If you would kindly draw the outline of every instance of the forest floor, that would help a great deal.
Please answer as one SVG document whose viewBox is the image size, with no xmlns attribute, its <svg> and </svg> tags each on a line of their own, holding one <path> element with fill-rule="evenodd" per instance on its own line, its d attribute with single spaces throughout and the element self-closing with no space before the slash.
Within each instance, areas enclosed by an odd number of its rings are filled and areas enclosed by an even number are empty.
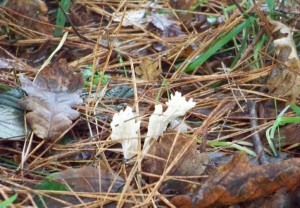
<svg viewBox="0 0 300 208">
<path fill-rule="evenodd" d="M 75 1 L 10 0 L 0 2 L 0 207 L 177 207 L 186 208 L 197 207 L 300 207 L 300 141 L 299 137 L 300 107 L 300 60 L 297 51 L 300 51 L 300 10 L 299 1 L 201 0 L 177 0 L 137 1 L 133 0 Z"/>
</svg>

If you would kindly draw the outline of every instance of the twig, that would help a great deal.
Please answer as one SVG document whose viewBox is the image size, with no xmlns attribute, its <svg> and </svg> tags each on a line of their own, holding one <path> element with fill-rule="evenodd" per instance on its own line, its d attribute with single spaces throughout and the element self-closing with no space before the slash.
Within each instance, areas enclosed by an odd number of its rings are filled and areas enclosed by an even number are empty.
<svg viewBox="0 0 300 208">
<path fill-rule="evenodd" d="M 250 120 L 250 125 L 254 130 L 251 132 L 253 133 L 252 137 L 252 141 L 254 148 L 259 160 L 260 164 L 267 164 L 269 163 L 265 153 L 263 147 L 259 134 L 256 129 L 258 125 L 257 121 L 256 117 L 257 119 L 256 103 L 252 101 L 250 101 L 247 103 L 249 114 L 252 118 Z"/>
<path fill-rule="evenodd" d="M 206 125 L 205 125 L 202 130 L 202 141 L 200 147 L 200 152 L 202 153 L 206 153 L 206 149 L 207 139 L 208 126 Z"/>
</svg>

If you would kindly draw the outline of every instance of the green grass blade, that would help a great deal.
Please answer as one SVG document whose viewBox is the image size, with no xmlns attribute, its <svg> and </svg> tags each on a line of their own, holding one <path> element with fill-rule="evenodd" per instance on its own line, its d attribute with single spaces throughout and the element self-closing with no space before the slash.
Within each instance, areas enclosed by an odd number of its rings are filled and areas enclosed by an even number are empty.
<svg viewBox="0 0 300 208">
<path fill-rule="evenodd" d="M 267 129 L 266 132 L 266 137 L 269 145 L 274 155 L 277 156 L 277 152 L 276 150 L 273 142 L 274 134 L 273 136 L 273 137 L 272 137 L 270 132 L 272 128 L 273 127 L 271 127 Z"/>
<path fill-rule="evenodd" d="M 300 109 L 297 105 L 293 104 L 285 107 L 280 113 L 274 123 L 271 127 L 267 129 L 266 134 L 267 139 L 270 147 L 274 155 L 277 156 L 277 154 L 273 143 L 275 136 L 275 131 L 281 126 L 287 124 L 300 123 L 300 118 L 299 116 L 295 117 L 283 117 L 283 116 L 289 108 L 290 108 L 296 112 L 298 116 L 300 113 Z"/>
<path fill-rule="evenodd" d="M 4 208 L 10 206 L 17 198 L 18 194 L 16 193 L 10 197 L 6 200 L 2 202 L 0 202 L 0 208 Z"/>
<path fill-rule="evenodd" d="M 269 38 L 265 33 L 262 37 L 254 47 L 253 57 L 256 65 L 256 68 L 260 68 L 259 63 L 259 62 L 258 58 L 260 53 L 259 53 L 260 51 L 263 47 L 265 43 Z"/>
<path fill-rule="evenodd" d="M 291 104 L 290 107 L 299 117 L 300 115 L 300 107 L 295 104 Z"/>
<path fill-rule="evenodd" d="M 226 44 L 234 37 L 246 27 L 248 27 L 250 23 L 255 19 L 253 18 L 248 18 L 247 20 L 237 26 L 220 39 L 210 48 L 205 52 L 197 58 L 190 64 L 189 64 L 185 70 L 185 72 L 189 72 L 194 70 L 199 67 L 209 58 L 213 55 L 222 47 Z"/>
<path fill-rule="evenodd" d="M 230 68 L 234 67 L 236 63 L 237 63 L 240 58 L 242 53 L 244 50 L 245 49 L 248 38 L 249 30 L 249 26 L 247 26 L 246 25 L 245 30 L 243 37 L 242 43 L 240 47 L 236 56 L 230 66 Z"/>
<path fill-rule="evenodd" d="M 221 147 L 228 148 L 232 148 L 236 149 L 240 151 L 246 152 L 248 154 L 252 156 L 257 157 L 256 153 L 248 148 L 232 142 L 216 141 L 208 141 L 207 143 L 208 145 Z"/>
<path fill-rule="evenodd" d="M 66 18 L 63 12 L 59 6 L 56 18 L 56 26 L 63 27 L 64 27 L 66 22 Z M 60 5 L 64 10 L 66 13 L 69 11 L 70 4 L 70 0 L 63 0 L 60 3 Z M 54 36 L 57 37 L 61 35 L 62 33 L 62 29 L 57 27 L 54 32 Z"/>
<path fill-rule="evenodd" d="M 274 16 L 275 6 L 275 1 L 273 0 L 267 0 L 267 2 L 266 0 L 267 4 L 270 14 L 273 20 Z"/>
</svg>

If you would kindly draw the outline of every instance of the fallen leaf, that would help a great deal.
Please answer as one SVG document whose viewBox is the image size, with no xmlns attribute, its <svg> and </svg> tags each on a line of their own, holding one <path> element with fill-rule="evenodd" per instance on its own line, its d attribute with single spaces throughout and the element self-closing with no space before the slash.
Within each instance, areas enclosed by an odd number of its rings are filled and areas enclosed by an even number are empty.
<svg viewBox="0 0 300 208">
<path fill-rule="evenodd" d="M 157 13 L 153 12 L 151 14 L 151 22 L 154 27 L 157 28 L 156 31 L 157 35 L 163 39 L 165 38 L 174 37 L 178 37 L 182 36 L 183 37 L 186 33 L 183 32 L 181 28 L 181 23 L 176 20 L 174 15 Z M 173 57 L 173 56 L 183 58 L 184 54 L 187 57 L 193 50 L 191 46 L 186 46 L 184 49 L 178 50 L 178 48 L 173 48 L 161 42 L 155 42 L 157 43 L 153 43 L 153 48 L 157 51 L 169 51 L 167 50 L 169 47 L 170 51 L 168 56 Z M 177 41 L 181 41 L 178 38 Z M 179 57 L 178 53 L 180 53 Z"/>
<path fill-rule="evenodd" d="M 173 16 L 168 15 L 164 14 L 156 13 L 152 12 L 154 13 L 151 13 L 151 22 L 154 26 L 162 31 L 163 31 L 163 37 L 171 37 L 183 35 L 186 34 L 181 30 L 180 26 L 180 22 L 176 21 Z"/>
<path fill-rule="evenodd" d="M 276 134 L 274 140 L 274 142 L 277 147 L 281 147 L 289 145 L 293 145 L 299 143 L 300 143 L 300 137 L 299 139 L 300 131 L 300 125 L 299 123 L 295 123 L 293 124 L 289 124 L 282 127 L 280 127 L 280 137 L 279 139 L 279 135 Z"/>
<path fill-rule="evenodd" d="M 150 2 L 150 1 L 140 6 L 143 8 L 143 9 L 127 10 L 126 11 L 118 12 L 113 13 L 113 21 L 116 22 L 121 22 L 121 25 L 126 27 L 129 26 L 145 27 L 152 19 L 152 16 L 147 14 L 147 11 L 151 11 L 162 8 L 163 7 L 155 2 Z M 144 9 L 144 8 L 148 8 L 146 9 Z"/>
<path fill-rule="evenodd" d="M 130 10 L 123 12 L 118 12 L 113 14 L 113 21 L 116 22 L 121 22 L 121 25 L 126 27 L 127 26 L 139 26 L 139 27 L 143 26 L 144 23 L 148 23 L 150 21 L 149 17 L 146 16 L 146 9 L 141 9 L 137 10 Z"/>
<path fill-rule="evenodd" d="M 177 10 L 181 10 L 177 12 L 177 14 L 181 21 L 186 22 L 184 23 L 189 24 L 193 19 L 193 14 L 186 12 L 181 12 L 185 10 L 188 11 L 190 11 L 195 4 L 197 4 L 198 1 L 196 0 L 170 0 L 170 3 L 171 7 Z"/>
<path fill-rule="evenodd" d="M 299 177 L 300 179 L 300 159 L 298 158 L 289 159 L 281 162 L 252 167 L 248 164 L 247 157 L 245 153 L 240 152 L 234 156 L 232 162 L 224 166 L 221 166 L 217 172 L 210 177 L 192 197 L 193 204 L 196 208 L 221 206 L 237 204 L 238 203 L 249 201 L 274 194 L 279 189 L 284 188 L 287 192 L 296 189 L 300 184 Z"/>
<path fill-rule="evenodd" d="M 204 171 L 208 162 L 208 157 L 206 153 L 199 153 L 197 149 L 197 145 L 195 141 L 191 144 L 187 151 L 183 154 L 181 158 L 178 158 L 178 154 L 182 151 L 185 145 L 186 144 L 191 141 L 191 138 L 182 134 L 179 135 L 173 148 L 173 144 L 175 141 L 176 133 L 167 133 L 162 137 L 160 142 L 154 142 L 147 154 L 153 156 L 151 157 L 149 156 L 145 166 L 145 172 L 146 172 L 160 176 L 168 166 L 176 160 L 176 163 L 168 174 L 168 176 L 200 176 Z M 171 180 L 162 186 L 162 192 L 176 192 L 181 193 L 185 191 L 190 188 L 188 183 L 183 182 L 181 181 Z M 150 182 L 155 182 L 159 178 L 150 177 Z"/>
<path fill-rule="evenodd" d="M 160 61 L 156 60 L 153 61 L 147 58 L 143 58 L 141 61 L 140 65 L 139 67 L 135 67 L 135 73 L 140 76 L 142 80 L 157 80 L 162 71 L 162 70 L 159 66 L 159 62 Z"/>
<path fill-rule="evenodd" d="M 15 18 L 17 24 L 32 30 L 35 31 L 43 33 L 47 35 L 52 35 L 52 29 L 48 24 L 49 24 L 49 20 L 47 15 L 48 11 L 47 5 L 41 0 L 9 0 L 5 6 L 14 12 L 10 12 L 10 10 L 8 13 Z M 17 31 L 18 35 L 22 35 L 22 33 Z M 16 31 L 14 28 L 12 31 Z M 43 24 L 43 23 L 47 23 L 47 24 Z M 18 13 L 18 15 L 15 14 Z"/>
<path fill-rule="evenodd" d="M 109 207 L 114 207 L 117 205 L 114 203 L 110 203 L 109 197 L 109 193 L 117 193 L 121 192 L 123 187 L 125 183 L 123 179 L 119 176 L 112 172 L 107 168 L 105 164 L 100 163 L 100 167 L 96 168 L 87 166 L 76 169 L 70 168 L 64 171 L 52 174 L 47 178 L 40 182 L 34 189 L 42 190 L 67 191 L 80 192 L 69 195 L 55 194 L 47 194 L 61 200 L 70 205 L 76 205 L 81 204 L 82 201 L 86 203 L 91 202 L 97 200 L 100 206 Z M 38 204 L 41 204 L 41 197 L 47 207 L 63 207 L 64 204 L 53 199 L 49 197 L 39 195 L 35 199 Z M 92 193 L 99 192 L 99 196 L 103 194 L 107 196 L 107 199 L 101 203 L 101 199 L 96 199 L 92 197 L 87 197 L 87 193 L 84 197 L 79 194 L 83 192 Z M 78 196 L 82 200 L 78 201 Z"/>
<path fill-rule="evenodd" d="M 6 71 L 14 69 L 20 71 L 24 70 L 24 67 L 19 63 L 15 61 L 17 60 L 11 59 L 10 59 L 2 57 L 1 59 L 0 57 L 0 68 L 3 72 L 3 70 L 8 70 Z"/>
<path fill-rule="evenodd" d="M 171 120 L 170 124 L 170 128 L 177 132 L 184 133 L 190 131 L 188 130 L 192 130 L 192 127 L 190 126 L 184 121 L 177 118 L 172 120 Z"/>
<path fill-rule="evenodd" d="M 32 65 L 36 65 L 40 62 L 44 60 L 46 56 L 48 48 L 50 47 L 51 40 L 49 39 L 48 39 L 44 42 L 35 50 L 34 51 L 26 50 L 25 54 L 22 54 L 22 58 L 27 60 L 27 63 Z"/>
<path fill-rule="evenodd" d="M 191 208 L 193 207 L 192 202 L 190 197 L 186 195 L 180 195 L 176 197 L 174 197 L 171 199 L 171 203 L 175 206 L 177 207 L 175 208 Z"/>
<path fill-rule="evenodd" d="M 32 111 L 26 114 L 26 118 L 34 132 L 39 137 L 45 139 L 55 140 L 63 134 L 72 124 L 72 121 L 80 116 L 79 112 L 70 108 L 82 104 L 82 99 L 79 97 L 82 90 L 83 80 L 82 75 L 77 68 L 70 67 L 69 68 L 65 59 L 61 59 L 51 67 L 44 68 L 37 76 L 36 79 L 32 82 L 24 76 L 20 76 L 21 88 L 29 95 L 18 102 L 24 110 Z"/>
<path fill-rule="evenodd" d="M 5 92 L 1 94 L 0 95 L 0 138 L 5 139 L 12 139 L 25 136 L 24 115 L 24 114 L 20 107 L 17 103 L 18 99 L 22 97 L 23 93 L 19 90 L 17 89 L 13 89 L 13 90 Z"/>
<path fill-rule="evenodd" d="M 260 207 L 265 208 L 276 207 L 280 208 L 289 207 L 299 207 L 292 201 L 294 201 L 292 195 L 293 194 L 287 193 L 288 192 L 284 189 L 281 189 L 277 191 L 270 199 L 266 200 L 265 200 L 264 204 L 259 206 Z M 259 207 L 257 206 L 252 206 L 255 207 Z"/>
<path fill-rule="evenodd" d="M 267 82 L 268 83 L 268 87 L 272 94 L 276 96 L 281 96 L 288 97 L 290 102 L 295 102 L 295 100 L 300 98 L 300 61 L 297 52 L 291 29 L 285 25 L 279 22 L 275 21 L 270 21 L 274 26 L 273 32 L 277 32 L 276 38 L 274 41 L 274 45 L 276 49 L 277 56 L 278 62 L 273 70 L 272 69 L 271 75 Z"/>
</svg>

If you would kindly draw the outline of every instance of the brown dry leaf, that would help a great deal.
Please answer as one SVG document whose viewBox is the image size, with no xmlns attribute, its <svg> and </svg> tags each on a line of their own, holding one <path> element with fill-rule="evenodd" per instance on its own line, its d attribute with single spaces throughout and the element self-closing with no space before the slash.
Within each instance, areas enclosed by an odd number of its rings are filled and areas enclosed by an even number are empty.
<svg viewBox="0 0 300 208">
<path fill-rule="evenodd" d="M 161 14 L 152 12 L 151 15 L 151 22 L 154 26 L 160 30 L 162 34 L 160 36 L 164 38 L 171 37 L 177 37 L 185 35 L 185 34 L 181 29 L 180 24 L 182 24 L 174 19 L 176 18 L 172 15 Z"/>
<path fill-rule="evenodd" d="M 277 36 L 278 38 L 274 40 L 274 45 L 276 49 L 277 54 L 277 58 L 279 62 L 273 70 L 269 79 L 268 80 L 268 87 L 272 94 L 276 96 L 282 96 L 289 97 L 289 102 L 295 102 L 295 100 L 300 98 L 300 62 L 299 58 L 297 54 L 296 47 L 293 38 L 291 29 L 285 25 L 279 22 L 275 21 L 270 21 L 274 26 L 273 32 L 277 32 Z"/>
<path fill-rule="evenodd" d="M 21 55 L 22 57 L 23 58 L 27 60 L 27 64 L 30 64 L 31 66 L 35 66 L 39 64 L 41 61 L 45 60 L 45 56 L 46 58 L 48 48 L 50 47 L 51 39 L 48 39 L 40 45 L 36 50 L 32 51 L 31 51 L 27 49 L 25 53 Z"/>
<path fill-rule="evenodd" d="M 37 31 L 48 35 L 52 35 L 52 28 L 48 26 L 50 25 L 43 24 L 40 22 L 49 23 L 49 20 L 47 15 L 48 13 L 48 9 L 46 4 L 41 0 L 9 0 L 6 5 L 6 7 L 15 12 L 19 13 L 21 15 L 17 15 L 14 13 L 9 14 L 12 15 L 17 21 L 16 23 L 21 26 L 25 27 L 34 31 Z M 35 21 L 31 19 L 35 19 L 37 21 Z"/>
<path fill-rule="evenodd" d="M 55 175 L 53 179 L 54 181 L 70 187 L 73 192 L 87 192 L 92 193 L 99 192 L 99 196 L 102 193 L 117 193 L 121 192 L 123 187 L 125 183 L 123 179 L 119 176 L 109 170 L 105 164 L 101 163 L 99 168 L 89 167 L 82 167 L 77 169 L 71 168 L 64 171 L 60 172 Z M 54 197 L 60 199 L 73 205 L 83 204 L 78 200 L 78 196 L 85 203 L 91 202 L 96 200 L 95 198 L 81 197 L 79 193 L 75 195 L 69 195 L 53 194 Z M 63 204 L 50 198 L 44 197 L 44 201 L 47 207 L 63 207 Z M 105 203 L 98 200 L 99 206 L 110 207 L 114 207 L 117 205 L 114 203 L 109 203 L 108 197 L 105 202 Z"/>
<path fill-rule="evenodd" d="M 174 141 L 175 141 L 176 133 L 166 134 L 162 137 L 160 142 L 155 142 L 151 147 L 148 153 L 149 155 L 153 155 L 155 157 L 150 157 L 146 162 L 145 171 L 152 174 L 159 175 L 163 174 L 164 171 L 173 161 L 179 159 L 168 174 L 170 176 L 199 176 L 205 171 L 206 165 L 208 162 L 208 157 L 206 153 L 198 153 L 196 141 L 193 142 L 188 149 L 182 156 L 181 158 L 177 158 L 177 156 L 184 148 L 187 143 L 191 141 L 192 138 L 188 137 L 183 134 L 178 135 L 177 141 L 174 145 L 173 150 L 170 154 Z M 190 189 L 189 184 L 179 181 L 170 180 L 162 188 L 162 192 L 174 191 L 179 193 L 183 193 L 186 189 Z M 150 182 L 155 182 L 159 178 L 154 178 L 150 177 Z M 167 163 L 168 156 L 169 158 Z"/>
<path fill-rule="evenodd" d="M 174 197 L 171 199 L 171 203 L 175 206 L 177 207 L 175 208 L 191 208 L 193 207 L 192 202 L 190 197 L 186 195 L 181 195 Z"/>
<path fill-rule="evenodd" d="M 159 66 L 159 61 L 157 60 L 152 60 L 147 58 L 143 58 L 141 61 L 140 65 L 139 67 L 135 67 L 135 73 L 140 76 L 142 80 L 149 80 L 147 81 L 153 80 L 157 80 L 162 71 L 160 67 Z"/>
<path fill-rule="evenodd" d="M 296 124 L 289 124 L 285 126 L 281 127 L 280 126 L 280 137 L 282 138 L 278 138 L 279 136 L 279 135 L 275 135 L 275 140 L 274 138 L 275 145 L 279 147 L 280 146 L 294 145 L 295 144 L 300 143 L 300 136 L 299 138 L 300 132 L 300 124 L 298 123 L 294 123 Z"/>
<path fill-rule="evenodd" d="M 247 163 L 247 157 L 245 153 L 237 153 L 231 163 L 219 169 L 220 170 L 210 177 L 192 197 L 194 207 L 200 208 L 205 207 L 231 205 L 256 199 L 274 194 L 277 190 L 284 188 L 287 192 L 296 189 L 300 184 L 299 177 L 300 179 L 300 158 L 295 158 L 276 163 L 252 167 Z"/>
<path fill-rule="evenodd" d="M 259 206 L 251 206 L 254 207 L 268 208 L 273 207 L 281 208 L 288 207 L 299 207 L 294 204 L 292 194 L 288 193 L 287 193 L 285 189 L 280 189 L 269 199 L 264 202 L 265 203 Z"/>
<path fill-rule="evenodd" d="M 195 0 L 170 0 L 170 3 L 171 7 L 177 10 L 183 10 L 190 11 L 190 9 L 199 1 Z M 177 12 L 177 14 L 181 21 L 182 21 L 188 24 L 192 21 L 193 17 L 194 16 L 190 13 L 186 12 Z"/>
<path fill-rule="evenodd" d="M 26 77 L 20 77 L 22 88 L 28 95 L 28 96 L 18 101 L 22 108 L 32 112 L 26 113 L 26 118 L 34 132 L 39 137 L 45 139 L 55 140 L 63 134 L 72 124 L 72 121 L 80 116 L 79 112 L 70 108 L 82 104 L 80 96 L 81 90 L 82 92 L 83 79 L 82 75 L 78 68 L 68 67 L 66 59 L 61 59 L 51 67 L 44 68 L 37 76 L 36 79 L 32 82 Z"/>
</svg>

